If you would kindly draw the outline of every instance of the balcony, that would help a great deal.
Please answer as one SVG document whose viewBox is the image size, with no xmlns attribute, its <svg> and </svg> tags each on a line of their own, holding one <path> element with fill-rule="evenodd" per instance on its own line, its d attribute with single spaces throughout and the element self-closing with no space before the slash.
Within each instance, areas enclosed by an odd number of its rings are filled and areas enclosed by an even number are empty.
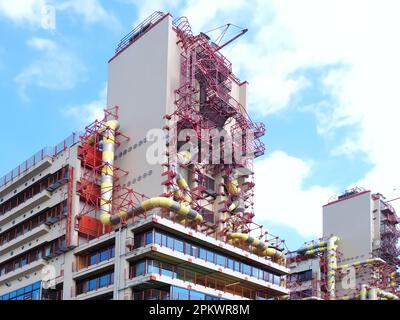
<svg viewBox="0 0 400 320">
<path fill-rule="evenodd" d="M 73 278 L 74 280 L 85 277 L 98 272 L 101 270 L 106 269 L 110 269 L 113 265 L 114 267 L 114 258 L 111 258 L 111 259 L 103 261 L 99 263 L 91 265 L 87 267 L 79 269 L 78 271 L 74 271 Z M 74 264 L 74 268 L 76 269 L 76 267 Z"/>
<path fill-rule="evenodd" d="M 114 285 L 112 283 L 111 285 L 91 291 L 85 293 L 81 293 L 81 294 L 75 296 L 75 299 L 80 300 L 87 300 L 100 297 L 101 296 L 112 293 L 114 289 Z"/>
<path fill-rule="evenodd" d="M 214 263 L 205 261 L 201 259 L 193 257 L 171 249 L 157 245 L 152 245 L 140 248 L 139 248 L 126 255 L 127 260 L 134 259 L 145 256 L 156 257 L 162 260 L 174 261 L 177 264 L 183 264 L 188 263 L 195 268 L 204 272 L 216 274 L 220 273 L 223 274 L 226 279 L 230 278 L 232 282 L 240 282 L 248 284 L 248 285 L 257 287 L 268 292 L 272 295 L 288 294 L 289 290 L 279 284 L 260 279 L 240 272 L 223 267 Z"/>
<path fill-rule="evenodd" d="M 43 190 L 43 191 L 34 196 L 26 201 L 20 204 L 0 217 L 0 224 L 5 224 L 9 222 L 18 217 L 18 216 L 31 210 L 42 203 L 50 199 L 51 198 L 51 194 L 47 190 Z"/>
<path fill-rule="evenodd" d="M 283 266 L 265 257 L 262 257 L 250 252 L 250 245 L 247 249 L 236 247 L 234 246 L 216 239 L 203 233 L 190 228 L 176 222 L 170 219 L 167 213 L 155 210 L 150 213 L 146 213 L 144 217 L 143 216 L 134 218 L 132 225 L 129 226 L 131 232 L 136 232 L 146 225 L 151 224 L 157 224 L 164 227 L 164 230 L 172 229 L 175 234 L 180 234 L 184 238 L 191 237 L 195 238 L 199 241 L 206 243 L 209 245 L 216 247 L 221 251 L 231 255 L 233 254 L 245 260 L 247 260 L 261 264 L 265 268 L 270 271 L 282 275 L 288 274 L 290 270 L 285 266 Z"/>
<path fill-rule="evenodd" d="M 24 266 L 24 267 L 20 268 L 1 276 L 0 279 L 0 286 L 5 284 L 8 282 L 21 277 L 31 274 L 36 271 L 41 270 L 45 265 L 46 267 L 47 263 L 44 259 L 40 259 L 38 260 L 33 262 Z"/>
<path fill-rule="evenodd" d="M 33 240 L 33 239 L 38 238 L 46 234 L 50 231 L 50 228 L 45 223 L 34 228 L 28 232 L 12 240 L 11 241 L 0 246 L 0 256 L 5 254 L 5 253 Z"/>
<path fill-rule="evenodd" d="M 268 288 L 258 285 L 250 285 L 240 279 L 229 279 L 229 277 L 219 272 L 211 272 L 193 264 L 171 264 L 160 260 L 146 259 L 134 263 L 130 265 L 129 274 L 127 281 L 128 286 L 134 286 L 142 289 L 144 282 L 147 286 L 157 282 L 161 282 L 196 291 L 206 294 L 219 297 L 225 297 L 229 299 L 267 299 L 276 296 L 276 293 L 271 292 Z M 279 292 L 278 295 L 289 294 L 288 289 L 284 292 Z"/>
<path fill-rule="evenodd" d="M 210 281 L 211 278 L 206 276 L 202 279 L 198 278 L 196 284 L 192 280 L 194 279 L 179 279 L 173 276 L 169 276 L 164 274 L 150 273 L 143 276 L 136 277 L 131 279 L 126 282 L 126 287 L 134 287 L 139 286 L 160 282 L 164 284 L 174 285 L 175 286 L 185 288 L 209 295 L 219 297 L 223 297 L 229 300 L 249 300 L 250 298 L 243 296 L 238 292 L 235 293 L 233 289 L 229 292 L 225 290 L 218 285 L 223 283 L 222 281 L 212 280 Z"/>
</svg>

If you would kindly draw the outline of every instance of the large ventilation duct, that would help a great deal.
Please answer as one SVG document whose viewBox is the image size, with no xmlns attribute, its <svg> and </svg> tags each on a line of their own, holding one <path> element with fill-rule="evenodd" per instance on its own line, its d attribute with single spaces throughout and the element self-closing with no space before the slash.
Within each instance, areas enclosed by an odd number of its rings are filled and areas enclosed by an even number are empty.
<svg viewBox="0 0 400 320">
<path fill-rule="evenodd" d="M 228 233 L 227 235 L 229 239 L 228 243 L 233 244 L 236 239 L 249 244 L 253 247 L 253 252 L 261 256 L 268 256 L 276 260 L 279 264 L 285 265 L 286 261 L 286 258 L 283 252 L 275 248 L 269 247 L 267 243 L 251 236 L 249 234 L 239 233 Z"/>
<path fill-rule="evenodd" d="M 102 168 L 101 179 L 101 188 L 100 211 L 100 219 L 105 220 L 111 216 L 112 208 L 113 186 L 113 174 L 114 176 L 113 168 L 114 164 L 115 140 L 115 131 L 119 128 L 119 124 L 117 120 L 110 120 L 105 123 L 106 129 L 101 130 L 103 146 L 102 159 L 104 164 Z"/>
<path fill-rule="evenodd" d="M 320 252 L 326 251 L 327 269 L 327 287 L 330 300 L 331 299 L 335 299 L 336 295 L 335 289 L 336 287 L 335 278 L 337 266 L 337 245 L 339 238 L 335 236 L 331 236 L 327 241 L 322 241 L 316 244 L 310 245 L 301 248 L 296 251 L 300 254 L 311 255 Z"/>
<path fill-rule="evenodd" d="M 122 220 L 131 218 L 152 209 L 157 208 L 162 208 L 170 210 L 182 216 L 186 219 L 191 220 L 197 223 L 201 223 L 203 219 L 202 215 L 188 206 L 179 203 L 169 198 L 163 197 L 157 197 L 144 200 L 139 206 L 133 207 L 127 211 L 121 211 L 116 215 L 108 216 L 104 215 L 100 218 L 102 223 L 108 225 L 115 225 L 121 222 Z"/>
</svg>

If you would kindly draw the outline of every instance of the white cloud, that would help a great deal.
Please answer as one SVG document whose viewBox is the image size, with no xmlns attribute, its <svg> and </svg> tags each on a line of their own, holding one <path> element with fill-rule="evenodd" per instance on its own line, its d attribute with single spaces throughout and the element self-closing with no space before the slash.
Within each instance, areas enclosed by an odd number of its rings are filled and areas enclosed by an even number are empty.
<svg viewBox="0 0 400 320">
<path fill-rule="evenodd" d="M 82 18 L 84 22 L 91 24 L 92 23 L 101 23 L 105 25 L 120 28 L 121 26 L 119 22 L 113 14 L 106 10 L 103 6 L 100 1 L 96 0 L 69 0 L 67 1 L 56 2 L 55 5 L 56 9 L 61 12 L 64 11 L 73 14 Z"/>
<path fill-rule="evenodd" d="M 41 19 L 42 9 L 45 4 L 45 0 L 0 0 L 0 15 L 1 15 L 15 22 L 20 23 L 27 23 L 31 25 L 37 25 L 41 23 Z"/>
<path fill-rule="evenodd" d="M 306 188 L 303 187 L 303 182 L 310 175 L 312 168 L 312 164 L 301 159 L 290 156 L 282 151 L 275 151 L 263 160 L 256 161 L 254 170 L 256 179 L 255 194 L 255 203 L 256 221 L 265 223 L 272 222 L 291 227 L 304 237 L 316 237 L 322 235 L 322 212 L 321 208 L 334 193 L 334 187 L 329 187 L 313 186 Z"/>
<path fill-rule="evenodd" d="M 15 78 L 15 80 L 19 87 L 21 96 L 27 99 L 26 91 L 27 87 L 32 86 L 59 90 L 72 88 L 79 82 L 83 81 L 86 69 L 75 55 L 51 40 L 40 38 L 33 38 L 28 41 L 28 46 L 40 53 L 40 57 L 35 60 L 28 66 L 21 71 Z"/>
<path fill-rule="evenodd" d="M 95 120 L 99 120 L 103 119 L 104 115 L 103 111 L 106 107 L 107 93 L 107 85 L 105 84 L 103 88 L 99 93 L 99 97 L 91 102 L 80 105 L 70 106 L 66 108 L 62 111 L 64 116 L 74 119 L 77 125 L 77 129 L 81 130 L 87 125 L 91 123 Z"/>
<path fill-rule="evenodd" d="M 41 26 L 45 29 L 46 9 L 49 8 L 54 8 L 56 15 L 62 12 L 64 12 L 72 16 L 81 18 L 83 22 L 90 24 L 97 23 L 101 23 L 109 27 L 120 28 L 121 26 L 119 22 L 114 15 L 105 9 L 99 0 L 69 0 L 65 1 L 57 0 L 0 0 L 0 14 L 14 22 L 21 24 L 26 23 L 35 26 Z"/>
</svg>

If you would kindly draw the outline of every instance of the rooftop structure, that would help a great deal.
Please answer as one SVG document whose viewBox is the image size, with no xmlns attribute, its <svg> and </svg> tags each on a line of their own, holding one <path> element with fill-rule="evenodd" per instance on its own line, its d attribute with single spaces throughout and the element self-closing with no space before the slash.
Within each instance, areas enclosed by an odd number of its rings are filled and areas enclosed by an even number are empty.
<svg viewBox="0 0 400 320">
<path fill-rule="evenodd" d="M 399 299 L 399 289 L 400 281 L 398 269 L 400 262 L 399 258 L 400 252 L 398 246 L 400 231 L 398 227 L 399 219 L 394 209 L 381 194 L 358 188 L 354 188 L 335 197 L 323 206 L 323 238 L 309 243 L 288 256 L 288 265 L 291 269 L 291 274 L 288 279 L 288 286 L 291 290 L 291 297 L 298 299 L 387 299 Z"/>
</svg>

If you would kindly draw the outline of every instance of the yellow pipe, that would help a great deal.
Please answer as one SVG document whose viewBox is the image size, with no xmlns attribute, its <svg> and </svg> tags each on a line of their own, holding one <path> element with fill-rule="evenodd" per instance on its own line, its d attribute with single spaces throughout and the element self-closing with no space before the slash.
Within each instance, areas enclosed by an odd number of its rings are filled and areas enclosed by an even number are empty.
<svg viewBox="0 0 400 320">
<path fill-rule="evenodd" d="M 228 237 L 233 240 L 232 243 L 234 246 L 235 242 L 234 240 L 238 239 L 243 242 L 246 242 L 253 246 L 253 252 L 261 256 L 268 256 L 276 259 L 279 264 L 285 265 L 286 261 L 286 258 L 283 252 L 274 248 L 269 247 L 267 243 L 263 242 L 256 238 L 251 237 L 249 234 L 246 234 L 237 232 L 235 233 L 228 233 Z"/>
<path fill-rule="evenodd" d="M 120 223 L 122 219 L 128 219 L 133 216 L 155 208 L 163 208 L 168 209 L 180 215 L 185 217 L 185 219 L 193 220 L 197 223 L 202 223 L 203 219 L 202 215 L 197 212 L 190 207 L 179 203 L 169 198 L 163 197 L 156 197 L 145 200 L 137 207 L 133 207 L 127 212 L 122 212 L 117 215 L 111 216 L 101 215 L 100 219 L 103 224 L 110 225 L 114 225 Z"/>
<path fill-rule="evenodd" d="M 116 120 L 110 120 L 105 123 L 105 127 L 99 130 L 102 135 L 103 144 L 102 159 L 104 164 L 101 173 L 101 183 L 100 187 L 101 191 L 100 208 L 100 220 L 106 220 L 111 217 L 112 207 L 113 185 L 113 168 L 114 162 L 115 140 L 115 133 L 119 126 L 119 122 Z"/>
<path fill-rule="evenodd" d="M 384 291 L 379 289 L 377 289 L 377 296 L 381 298 L 383 298 L 389 300 L 399 300 L 399 297 L 396 295 L 389 292 Z"/>
<path fill-rule="evenodd" d="M 314 254 L 318 252 L 325 251 L 326 249 L 327 271 L 327 284 L 329 296 L 330 299 L 335 299 L 336 293 L 335 294 L 336 281 L 335 277 L 337 268 L 337 245 L 339 238 L 335 236 L 331 236 L 327 241 L 320 241 L 319 243 L 315 244 L 308 245 L 296 251 L 301 254 Z"/>
</svg>

